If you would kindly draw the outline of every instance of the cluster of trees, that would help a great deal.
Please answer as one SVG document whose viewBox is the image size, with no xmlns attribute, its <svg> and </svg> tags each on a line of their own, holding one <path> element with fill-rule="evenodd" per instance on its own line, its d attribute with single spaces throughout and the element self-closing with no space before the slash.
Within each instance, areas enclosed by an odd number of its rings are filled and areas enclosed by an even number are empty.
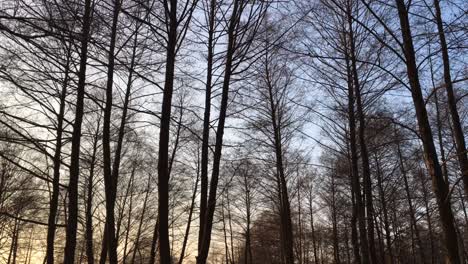
<svg viewBox="0 0 468 264">
<path fill-rule="evenodd" d="M 302 263 L 444 263 L 459 264 L 468 261 L 468 162 L 466 140 L 468 126 L 467 82 L 468 4 L 462 0 L 392 0 L 318 0 L 308 1 L 238 0 L 0 0 L 0 263 L 23 263 L 227 263 Z"/>
</svg>

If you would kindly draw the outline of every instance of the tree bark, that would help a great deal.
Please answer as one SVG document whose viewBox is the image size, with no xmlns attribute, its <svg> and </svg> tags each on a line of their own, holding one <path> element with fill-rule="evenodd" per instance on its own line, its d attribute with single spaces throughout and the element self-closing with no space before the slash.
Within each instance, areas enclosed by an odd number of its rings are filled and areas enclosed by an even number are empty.
<svg viewBox="0 0 468 264">
<path fill-rule="evenodd" d="M 201 181 L 199 221 L 198 244 L 198 248 L 201 249 L 202 245 L 202 240 L 204 232 L 204 227 L 206 223 L 206 217 L 208 193 L 208 175 L 209 153 L 210 118 L 211 112 L 212 80 L 214 49 L 214 40 L 215 18 L 216 0 L 211 0 L 210 3 L 209 19 L 208 38 L 207 72 L 205 94 L 205 104 L 203 124 L 203 129 L 201 157 Z"/>
<path fill-rule="evenodd" d="M 445 238 L 445 245 L 448 252 L 449 260 L 451 264 L 460 264 L 460 260 L 457 235 L 454 224 L 454 218 L 450 201 L 448 186 L 444 179 L 437 155 L 431 129 L 429 122 L 424 100 L 421 89 L 415 55 L 408 14 L 404 0 L 396 0 L 397 7 L 400 20 L 400 24 L 407 69 L 407 73 L 411 89 L 411 92 L 416 112 L 420 136 L 422 140 L 426 165 L 432 180 L 432 184 L 433 190 L 436 196 L 438 208 Z"/>
<path fill-rule="evenodd" d="M 185 257 L 185 253 L 191 226 L 193 213 L 195 206 L 195 201 L 198 188 L 199 177 L 200 175 L 198 168 L 197 171 L 197 175 L 191 200 L 191 205 L 189 210 L 189 214 L 186 228 L 181 251 L 178 263 L 182 264 L 183 260 Z"/>
<path fill-rule="evenodd" d="M 158 177 L 158 226 L 160 262 L 170 264 L 172 262 L 169 239 L 169 227 L 168 223 L 169 217 L 169 145 L 169 140 L 171 113 L 174 78 L 176 54 L 177 36 L 177 29 L 178 25 L 177 16 L 177 0 L 170 0 L 170 5 L 164 2 L 165 8 L 168 13 L 168 38 L 166 58 L 165 83 L 163 93 L 161 116 L 159 140 Z"/>
<path fill-rule="evenodd" d="M 362 172 L 363 176 L 366 213 L 367 230 L 368 242 L 370 259 L 371 263 L 377 263 L 377 258 L 376 254 L 373 218 L 373 205 L 372 186 L 369 162 L 369 158 L 367 146 L 365 138 L 365 129 L 366 125 L 361 94 L 361 87 L 358 74 L 356 58 L 354 31 L 352 24 L 352 13 L 351 7 L 348 7 L 348 12 L 347 19 L 348 17 L 349 43 L 349 57 L 351 64 L 351 70 L 353 85 L 355 90 L 356 108 L 359 122 L 358 133 L 358 139 L 360 150 L 362 166 Z M 363 261 L 367 261 L 366 256 Z"/>
<path fill-rule="evenodd" d="M 92 0 L 85 0 L 82 32 L 81 37 L 80 62 L 78 77 L 77 94 L 75 116 L 75 121 L 73 126 L 71 154 L 70 157 L 70 174 L 68 188 L 68 197 L 69 201 L 68 206 L 68 217 L 66 231 L 66 239 L 64 257 L 64 264 L 73 264 L 75 257 L 76 242 L 78 218 L 78 185 L 80 170 L 80 157 L 81 135 L 81 129 L 84 111 L 84 99 L 86 75 L 86 71 L 88 52 L 88 43 L 91 24 L 92 4 Z"/>
<path fill-rule="evenodd" d="M 116 264 L 118 260 L 117 251 L 118 243 L 116 239 L 115 228 L 115 212 L 116 182 L 115 175 L 112 175 L 112 162 L 110 142 L 110 131 L 113 96 L 113 83 L 115 59 L 115 50 L 117 34 L 117 28 L 118 18 L 120 11 L 121 0 L 113 0 L 114 7 L 110 40 L 110 45 L 108 55 L 106 95 L 106 103 L 104 111 L 103 132 L 102 138 L 103 144 L 104 180 L 105 190 L 106 220 L 105 224 L 106 228 L 105 237 L 109 259 L 111 264 Z"/>
<path fill-rule="evenodd" d="M 389 256 L 390 263 L 393 263 L 393 257 L 391 236 L 389 219 L 388 214 L 387 203 L 384 191 L 382 176 L 379 160 L 375 156 L 375 161 L 377 169 L 377 174 L 379 193 L 382 206 L 382 208 L 384 219 L 384 223 L 385 235 L 386 245 Z M 406 172 L 402 166 L 402 164 L 401 163 L 401 168 L 404 175 L 405 181 L 406 179 Z M 411 214 L 413 213 L 411 204 L 410 207 Z M 407 198 L 411 201 L 409 197 Z M 402 162 L 401 159 L 400 162 Z"/>
<path fill-rule="evenodd" d="M 91 159 L 89 176 L 87 186 L 86 213 L 85 211 L 86 216 L 85 231 L 86 249 L 86 253 L 88 264 L 94 264 L 94 252 L 93 229 L 92 212 L 93 192 L 93 188 L 94 174 L 96 163 L 96 157 L 98 146 L 98 138 L 99 134 L 98 132 L 100 128 L 100 118 L 97 124 L 97 130 L 93 141 L 93 151 Z"/>
<path fill-rule="evenodd" d="M 360 249 L 362 257 L 359 257 L 363 264 L 370 264 L 369 255 L 368 244 L 365 220 L 365 213 L 361 191 L 359 176 L 356 136 L 355 102 L 354 85 L 352 78 L 352 71 L 350 63 L 350 58 L 347 46 L 345 57 L 348 81 L 348 112 L 349 134 L 349 140 L 351 159 L 352 191 L 354 194 L 356 208 L 356 212 L 359 230 L 360 245 Z M 359 256 L 355 255 L 355 260 L 357 260 Z M 349 45 L 345 43 L 346 46 Z"/>
<path fill-rule="evenodd" d="M 465 193 L 468 197 L 468 160 L 465 139 L 462 126 L 456 104 L 457 102 L 453 88 L 453 84 L 450 71 L 450 60 L 446 40 L 439 0 L 434 0 L 435 15 L 437 26 L 442 55 L 444 74 L 444 79 L 447 95 L 449 112 L 450 112 L 453 129 L 453 135 L 455 140 L 455 144 L 457 152 L 457 156 L 461 172 L 461 176 L 463 180 Z"/>
<path fill-rule="evenodd" d="M 203 229 L 202 242 L 198 252 L 197 260 L 197 264 L 206 264 L 206 262 L 210 245 L 213 222 L 213 217 L 216 205 L 216 197 L 219 178 L 220 164 L 222 152 L 224 131 L 228 102 L 228 98 L 232 68 L 235 44 L 236 30 L 240 18 L 238 12 L 241 1 L 239 0 L 235 0 L 233 4 L 234 8 L 231 16 L 228 28 L 228 41 L 224 77 L 222 89 L 222 94 L 217 132 L 216 134 L 215 149 L 213 160 L 213 166 L 206 213 L 204 217 L 205 224 L 204 224 Z"/>
<path fill-rule="evenodd" d="M 280 200 L 281 208 L 281 225 L 284 236 L 284 251 L 286 264 L 294 264 L 294 241 L 289 198 L 283 158 L 283 152 L 281 128 L 283 124 L 281 124 L 277 112 L 280 107 L 274 102 L 276 101 L 274 97 L 272 84 L 270 78 L 270 73 L 268 69 L 268 61 L 266 62 L 267 84 L 268 88 L 271 117 L 271 124 L 274 134 L 274 145 L 276 168 L 280 182 L 281 202 Z"/>
<path fill-rule="evenodd" d="M 137 232 L 135 241 L 134 246 L 131 263 L 135 263 L 136 255 L 137 251 L 139 250 L 140 244 L 140 240 L 144 218 L 147 206 L 147 203 L 150 191 L 151 175 L 151 173 L 148 177 L 148 181 L 147 183 L 145 197 L 143 202 L 143 206 L 141 214 Z"/>
<path fill-rule="evenodd" d="M 67 50 L 66 62 L 64 69 L 64 79 L 60 96 L 60 105 L 59 112 L 57 116 L 57 127 L 56 144 L 53 163 L 53 181 L 52 196 L 50 201 L 50 205 L 48 221 L 47 246 L 46 253 L 47 260 L 47 264 L 53 264 L 55 259 L 54 258 L 54 248 L 56 225 L 56 219 L 58 208 L 58 202 L 60 190 L 60 171 L 62 147 L 63 123 L 66 103 L 66 99 L 69 80 L 69 75 L 70 71 L 69 67 L 70 63 L 70 57 L 71 55 L 69 50 Z"/>
</svg>

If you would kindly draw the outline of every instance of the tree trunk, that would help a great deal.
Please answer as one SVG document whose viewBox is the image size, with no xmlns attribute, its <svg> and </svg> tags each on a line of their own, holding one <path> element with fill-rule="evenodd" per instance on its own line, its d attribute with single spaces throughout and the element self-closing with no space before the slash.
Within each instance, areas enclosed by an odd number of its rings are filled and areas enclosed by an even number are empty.
<svg viewBox="0 0 468 264">
<path fill-rule="evenodd" d="M 372 185 L 370 171 L 368 150 L 365 140 L 365 119 L 361 94 L 361 88 L 357 68 L 354 33 L 352 25 L 352 11 L 350 6 L 347 7 L 348 14 L 347 15 L 349 35 L 349 57 L 351 64 L 351 72 L 353 85 L 355 90 L 356 106 L 359 124 L 358 131 L 358 136 L 361 155 L 362 169 L 366 206 L 367 234 L 368 238 L 367 238 L 369 249 L 370 261 L 375 264 L 377 263 L 374 233 L 373 214 L 373 206 Z M 368 261 L 365 255 L 363 258 L 365 264 Z"/>
<path fill-rule="evenodd" d="M 339 248 L 338 235 L 337 220 L 336 199 L 336 195 L 335 176 L 336 176 L 334 172 L 333 171 L 331 187 L 332 187 L 332 203 L 331 207 L 332 219 L 332 228 L 333 246 L 333 250 L 334 260 L 335 264 L 339 264 L 341 263 L 340 259 Z"/>
<path fill-rule="evenodd" d="M 230 20 L 228 30 L 228 41 L 224 75 L 222 90 L 222 94 L 217 131 L 216 135 L 215 148 L 212 171 L 211 182 L 210 186 L 206 213 L 203 221 L 205 221 L 203 228 L 202 242 L 198 252 L 197 260 L 197 264 L 206 264 L 206 262 L 210 245 L 213 222 L 213 217 L 216 205 L 216 195 L 219 178 L 220 164 L 222 152 L 224 131 L 228 102 L 228 98 L 232 68 L 237 24 L 239 23 L 239 16 L 238 11 L 240 3 L 241 4 L 239 0 L 235 0 L 233 4 L 234 8 Z"/>
<path fill-rule="evenodd" d="M 148 182 L 146 187 L 146 191 L 141 214 L 135 241 L 132 258 L 131 263 L 133 264 L 135 263 L 136 255 L 137 250 L 139 250 L 140 245 L 140 240 L 142 229 L 144 218 L 147 206 L 147 203 L 150 191 L 151 175 L 150 173 L 148 177 Z"/>
<path fill-rule="evenodd" d="M 275 102 L 272 84 L 268 81 L 268 87 L 271 116 L 271 123 L 274 134 L 274 143 L 276 162 L 276 169 L 280 182 L 281 202 L 280 200 L 281 208 L 281 225 L 284 235 L 284 248 L 286 264 L 294 264 L 294 245 L 293 228 L 291 218 L 290 205 L 285 172 L 284 167 L 282 144 L 281 124 L 278 119 L 278 115 L 277 111 L 279 107 Z M 266 64 L 267 68 L 267 75 L 269 75 L 268 68 L 268 64 Z"/>
<path fill-rule="evenodd" d="M 423 196 L 423 200 L 425 208 L 425 214 L 428 225 L 428 229 L 430 245 L 431 257 L 431 264 L 437 263 L 435 248 L 433 231 L 432 218 L 430 214 L 430 207 L 428 193 L 426 188 L 426 184 L 424 180 L 423 173 L 419 172 L 418 171 L 418 175 L 420 180 L 421 188 Z"/>
<path fill-rule="evenodd" d="M 391 236 L 389 219 L 388 215 L 387 202 L 385 198 L 386 198 L 384 191 L 382 176 L 379 160 L 375 156 L 375 161 L 377 169 L 377 174 L 379 193 L 382 206 L 382 209 L 384 217 L 384 223 L 385 235 L 386 245 L 389 256 L 390 263 L 393 263 L 392 243 Z M 406 181 L 406 172 L 404 172 L 404 177 Z M 412 206 L 409 207 L 411 207 L 410 211 L 413 212 L 412 210 Z M 402 173 L 404 171 L 403 167 L 402 169 Z M 409 196 L 408 199 L 410 199 Z M 384 254 L 384 252 L 381 253 Z"/>
<path fill-rule="evenodd" d="M 116 196 L 116 180 L 112 174 L 112 166 L 110 130 L 113 98 L 113 85 L 115 57 L 115 50 L 117 34 L 117 28 L 118 18 L 120 11 L 120 0 L 113 0 L 114 5 L 112 25 L 110 39 L 110 44 L 108 56 L 106 95 L 106 103 L 104 111 L 103 132 L 102 138 L 103 144 L 104 180 L 105 189 L 106 221 L 105 223 L 106 227 L 105 237 L 109 258 L 111 264 L 116 264 L 118 260 L 117 253 L 117 249 L 118 243 L 116 239 L 115 228 L 115 211 L 114 213 Z"/>
<path fill-rule="evenodd" d="M 437 201 L 438 208 L 445 238 L 445 245 L 448 252 L 450 264 L 461 264 L 458 247 L 458 241 L 454 223 L 454 218 L 451 207 L 448 186 L 444 179 L 437 155 L 425 105 L 424 99 L 422 93 L 419 78 L 409 21 L 408 14 L 404 0 L 396 0 L 400 22 L 402 36 L 407 69 L 407 73 L 410 85 L 413 102 L 415 107 L 419 130 L 423 145 L 425 160 L 427 168 L 432 179 L 432 185 Z"/>
<path fill-rule="evenodd" d="M 156 254 L 158 238 L 159 222 L 159 216 L 157 219 L 153 233 L 153 239 L 151 245 L 150 255 L 149 264 L 154 264 L 156 260 Z"/>
<path fill-rule="evenodd" d="M 168 38 L 166 59 L 165 82 L 163 94 L 161 116 L 159 142 L 158 175 L 158 218 L 159 228 L 158 226 L 160 262 L 169 264 L 172 263 L 169 239 L 169 228 L 168 224 L 169 216 L 169 143 L 170 124 L 171 116 L 172 100 L 174 80 L 175 62 L 176 58 L 177 32 L 178 23 L 177 18 L 177 0 L 170 0 L 170 6 L 165 7 L 169 10 L 168 19 L 169 23 L 168 28 Z"/>
<path fill-rule="evenodd" d="M 61 162 L 62 144 L 63 126 L 64 116 L 66 104 L 66 99 L 69 80 L 69 70 L 70 58 L 71 54 L 68 50 L 67 52 L 66 62 L 64 70 L 64 79 L 60 96 L 60 105 L 59 112 L 57 116 L 57 127 L 56 144 L 53 163 L 53 185 L 52 196 L 50 201 L 50 205 L 48 221 L 47 246 L 46 253 L 47 260 L 47 264 L 54 264 L 54 248 L 56 225 L 56 219 L 58 208 L 58 202 L 60 190 L 60 168 Z"/>
<path fill-rule="evenodd" d="M 122 264 L 126 264 L 127 253 L 128 243 L 130 233 L 132 216 L 133 204 L 133 196 L 134 192 L 133 190 L 134 182 L 135 166 L 136 168 L 135 164 L 132 170 L 131 177 L 129 181 L 127 189 L 130 193 L 130 198 L 128 210 L 128 216 L 126 229 L 125 234 L 123 258 Z"/>
<path fill-rule="evenodd" d="M 81 129 L 84 111 L 84 99 L 88 50 L 88 43 L 91 24 L 92 2 L 91 0 L 85 0 L 83 23 L 81 38 L 80 61 L 78 76 L 77 94 L 75 115 L 75 119 L 73 127 L 71 152 L 70 159 L 70 174 L 68 188 L 68 197 L 69 201 L 68 206 L 68 217 L 66 229 L 66 239 L 64 255 L 64 264 L 73 264 L 75 257 L 76 242 L 78 218 L 78 185 L 80 170 L 80 164 Z"/>
<path fill-rule="evenodd" d="M 93 231 L 92 210 L 93 194 L 93 190 L 94 172 L 96 164 L 96 157 L 98 146 L 98 140 L 99 134 L 98 132 L 100 128 L 100 118 L 97 124 L 97 130 L 93 140 L 93 151 L 91 159 L 89 176 L 87 186 L 86 213 L 85 211 L 86 216 L 85 231 L 86 249 L 86 253 L 88 264 L 93 264 L 94 262 Z"/>
<path fill-rule="evenodd" d="M 197 195 L 198 185 L 200 173 L 199 174 L 199 169 L 197 169 L 197 175 L 191 200 L 191 206 L 190 206 L 188 219 L 183 241 L 182 246 L 182 247 L 179 259 L 178 264 L 182 264 L 183 260 L 185 256 L 185 252 L 188 240 L 192 219 L 193 213 L 195 206 L 195 200 Z"/>
<path fill-rule="evenodd" d="M 7 263 L 8 264 L 12 263 L 12 259 L 16 258 L 16 256 L 12 256 L 15 254 L 15 246 L 17 237 L 18 223 L 19 220 L 15 218 L 15 220 L 13 228 L 13 232 L 11 241 L 10 248 L 8 256 Z"/>
<path fill-rule="evenodd" d="M 319 261 L 317 249 L 317 240 L 315 232 L 314 221 L 313 203 L 312 198 L 312 190 L 310 190 L 309 195 L 309 204 L 310 220 L 311 230 L 312 242 L 314 258 L 314 264 L 319 264 Z"/>
<path fill-rule="evenodd" d="M 468 160 L 465 139 L 462 126 L 457 108 L 457 101 L 454 94 L 453 88 L 453 84 L 450 71 L 450 62 L 443 24 L 442 16 L 440 7 L 439 0 L 434 0 L 435 15 L 441 48 L 443 63 L 444 75 L 444 79 L 447 95 L 449 112 L 450 112 L 453 129 L 453 135 L 455 139 L 455 143 L 457 152 L 457 156 L 464 185 L 465 194 L 468 196 Z"/>
<path fill-rule="evenodd" d="M 359 177 L 358 160 L 356 142 L 356 125 L 354 104 L 355 100 L 354 90 L 352 76 L 352 70 L 350 64 L 350 58 L 346 47 L 345 59 L 347 71 L 348 85 L 348 111 L 349 133 L 349 141 L 351 158 L 352 192 L 354 193 L 356 212 L 359 230 L 360 247 L 362 258 L 355 255 L 356 262 L 359 258 L 363 264 L 370 264 L 369 255 L 368 244 L 365 220 L 365 212 L 363 204 L 363 200 L 361 194 L 361 190 Z"/>
<path fill-rule="evenodd" d="M 206 79 L 205 104 L 203 124 L 203 129 L 201 157 L 201 184 L 199 218 L 198 247 L 200 251 L 202 244 L 202 240 L 204 232 L 204 227 L 206 223 L 206 214 L 208 194 L 208 175 L 209 153 L 210 118 L 211 113 L 212 79 L 213 68 L 214 46 L 213 42 L 215 22 L 215 16 L 216 0 L 210 0 L 209 22 L 208 37 L 207 74 Z"/>
</svg>

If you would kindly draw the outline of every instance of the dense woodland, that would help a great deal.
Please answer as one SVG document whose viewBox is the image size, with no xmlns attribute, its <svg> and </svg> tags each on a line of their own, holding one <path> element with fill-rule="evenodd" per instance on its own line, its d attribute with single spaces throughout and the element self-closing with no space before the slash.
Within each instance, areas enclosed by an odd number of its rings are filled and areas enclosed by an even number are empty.
<svg viewBox="0 0 468 264">
<path fill-rule="evenodd" d="M 0 264 L 58 263 L 233 264 L 371 264 L 404 263 L 413 264 L 468 263 L 468 162 L 467 151 L 468 119 L 468 1 L 462 0 L 63 0 L 0 0 Z"/>
</svg>

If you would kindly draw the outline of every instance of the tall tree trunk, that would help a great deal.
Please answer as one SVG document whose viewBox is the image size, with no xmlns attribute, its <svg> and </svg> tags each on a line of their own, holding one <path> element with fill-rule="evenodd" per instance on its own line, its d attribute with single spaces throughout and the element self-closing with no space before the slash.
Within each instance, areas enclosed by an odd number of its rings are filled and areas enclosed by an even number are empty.
<svg viewBox="0 0 468 264">
<path fill-rule="evenodd" d="M 303 258 L 303 237 L 302 218 L 302 210 L 301 205 L 302 207 L 301 200 L 301 186 L 299 183 L 297 188 L 298 204 L 298 229 L 299 227 L 298 234 L 299 238 L 298 236 L 299 241 L 298 246 L 298 253 L 297 251 L 298 258 L 298 262 L 299 264 L 303 264 L 304 259 Z"/>
<path fill-rule="evenodd" d="M 225 205 L 224 204 L 224 196 L 223 198 L 221 207 L 222 209 L 222 215 L 221 219 L 223 224 L 223 230 L 224 246 L 225 250 L 224 255 L 225 259 L 225 263 L 228 264 L 230 263 L 230 256 L 228 244 L 227 238 L 226 225 L 224 209 Z"/>
<path fill-rule="evenodd" d="M 149 264 L 154 264 L 156 260 L 156 255 L 158 240 L 159 221 L 159 217 L 157 217 L 157 219 L 154 230 L 153 231 L 153 239 L 151 245 L 150 255 Z"/>
<path fill-rule="evenodd" d="M 373 212 L 373 206 L 372 185 L 370 171 L 369 158 L 366 141 L 365 140 L 365 129 L 366 125 L 361 94 L 361 87 L 358 74 L 356 58 L 354 30 L 352 24 L 352 14 L 351 4 L 348 5 L 347 13 L 349 42 L 349 57 L 351 64 L 352 81 L 355 89 L 356 107 L 359 122 L 358 133 L 358 137 L 361 157 L 365 199 L 366 203 L 367 237 L 370 259 L 372 263 L 376 264 L 377 261 L 374 235 Z M 364 255 L 364 261 L 367 261 Z"/>
<path fill-rule="evenodd" d="M 233 239 L 234 239 L 233 233 L 232 222 L 232 217 L 230 204 L 229 189 L 229 188 L 225 190 L 227 191 L 226 192 L 227 208 L 229 229 L 230 239 L 230 245 L 231 263 L 234 263 L 234 257 L 235 259 L 234 250 L 234 243 Z"/>
<path fill-rule="evenodd" d="M 12 263 L 12 259 L 16 257 L 12 256 L 15 254 L 15 247 L 17 235 L 18 225 L 18 221 L 19 221 L 16 217 L 15 220 L 13 228 L 13 232 L 11 240 L 10 248 L 8 256 L 7 263 L 8 264 Z"/>
<path fill-rule="evenodd" d="M 130 192 L 130 202 L 129 200 L 127 223 L 125 233 L 124 248 L 122 264 L 126 264 L 127 255 L 127 251 L 129 240 L 131 225 L 132 216 L 133 204 L 133 198 L 134 190 L 133 192 L 134 180 L 134 176 L 136 168 L 135 164 L 132 169 L 131 177 L 129 181 L 127 189 L 127 193 Z"/>
<path fill-rule="evenodd" d="M 93 8 L 91 0 L 85 0 L 82 32 L 81 36 L 80 63 L 78 77 L 77 94 L 75 115 L 75 119 L 73 127 L 71 152 L 70 159 L 70 174 L 68 188 L 68 217 L 66 229 L 66 239 L 64 257 L 64 264 L 73 264 L 75 257 L 76 242 L 78 218 L 78 185 L 80 170 L 80 157 L 81 135 L 81 129 L 84 111 L 84 99 L 86 75 L 86 71 L 88 52 L 88 43 L 91 24 L 92 10 Z"/>
<path fill-rule="evenodd" d="M 130 61 L 130 65 L 124 99 L 124 102 L 122 108 L 122 113 L 117 140 L 117 145 L 115 151 L 114 160 L 111 177 L 113 180 L 112 188 L 112 192 L 114 195 L 113 199 L 115 205 L 115 196 L 117 192 L 117 188 L 120 168 L 120 164 L 122 156 L 122 152 L 123 142 L 125 135 L 126 125 L 127 123 L 128 107 L 130 103 L 130 99 L 132 92 L 133 81 L 133 77 L 136 61 L 138 41 L 138 35 L 141 24 L 137 23 L 135 27 L 135 36 L 133 40 L 132 57 Z M 125 207 L 123 206 L 118 222 L 117 226 L 117 230 L 115 236 L 116 241 L 118 241 L 121 220 L 121 216 Z M 136 165 L 132 169 L 131 177 L 132 179 L 131 181 L 133 185 L 133 178 L 135 175 Z M 104 264 L 106 259 L 106 253 L 101 256 L 101 264 Z M 101 252 L 105 251 L 105 244 L 103 244 L 103 248 Z"/>
<path fill-rule="evenodd" d="M 103 144 L 104 179 L 105 191 L 106 219 L 105 225 L 106 227 L 105 237 L 109 258 L 111 264 L 117 263 L 118 259 L 117 252 L 118 243 L 116 239 L 115 228 L 115 205 L 116 189 L 114 185 L 116 186 L 116 180 L 112 174 L 111 140 L 110 130 L 113 98 L 113 91 L 115 56 L 115 50 L 117 34 L 117 28 L 118 18 L 120 11 L 121 0 L 114 0 L 113 3 L 114 4 L 112 25 L 110 39 L 110 45 L 108 55 L 106 95 L 106 103 L 104 111 L 103 132 L 102 138 Z"/>
<path fill-rule="evenodd" d="M 200 171 L 197 167 L 197 175 L 191 200 L 191 206 L 190 206 L 188 219 L 183 241 L 182 246 L 182 247 L 179 259 L 178 264 L 182 264 L 183 260 L 185 257 L 185 253 L 188 240 L 190 232 L 190 228 L 191 226 L 193 213 L 195 206 L 195 201 L 197 194 L 199 178 L 200 178 Z"/>
<path fill-rule="evenodd" d="M 420 180 L 421 188 L 423 196 L 423 200 L 425 208 L 425 214 L 428 225 L 428 229 L 430 245 L 431 257 L 431 264 L 437 263 L 437 261 L 434 240 L 433 228 L 432 219 L 430 212 L 431 211 L 429 202 L 430 198 L 427 191 L 426 187 L 426 183 L 424 179 L 424 176 L 422 172 L 418 172 L 419 180 Z"/>
<path fill-rule="evenodd" d="M 374 222 L 376 230 L 377 239 L 379 247 L 380 257 L 380 259 L 381 263 L 385 263 L 385 258 L 386 260 L 383 238 L 382 239 L 383 233 L 383 228 L 381 228 L 378 221 L 377 220 L 377 215 L 374 215 Z M 391 249 L 391 246 L 388 247 Z M 383 207 L 382 210 L 383 212 Z M 387 222 L 388 224 L 388 221 Z"/>
<path fill-rule="evenodd" d="M 211 0 L 210 3 L 208 36 L 208 40 L 207 70 L 205 94 L 205 104 L 203 124 L 203 129 L 201 157 L 201 187 L 200 198 L 199 221 L 198 244 L 199 251 L 202 246 L 202 240 L 204 232 L 204 227 L 206 223 L 206 214 L 208 194 L 208 175 L 209 153 L 210 118 L 211 112 L 212 80 L 213 68 L 214 46 L 215 12 L 217 3 L 216 0 Z"/>
<path fill-rule="evenodd" d="M 349 140 L 351 159 L 352 191 L 354 194 L 356 208 L 356 212 L 359 230 L 360 245 L 360 249 L 362 257 L 359 257 L 363 264 L 370 264 L 369 255 L 368 244 L 365 220 L 365 213 L 361 191 L 359 176 L 356 136 L 355 102 L 354 87 L 352 76 L 352 71 L 350 57 L 347 45 L 345 42 L 345 59 L 347 71 L 348 85 L 348 112 L 349 134 Z M 357 260 L 359 256 L 355 255 L 355 259 Z"/>
<path fill-rule="evenodd" d="M 58 202 L 60 190 L 60 168 L 61 162 L 63 126 L 67 92 L 69 80 L 70 64 L 70 57 L 71 55 L 69 50 L 67 50 L 66 62 L 64 69 L 64 78 L 61 91 L 60 98 L 60 105 L 59 112 L 57 116 L 57 128 L 56 143 L 53 164 L 53 181 L 52 196 L 50 202 L 48 221 L 47 246 L 46 253 L 47 260 L 47 264 L 54 264 L 54 248 L 56 225 L 56 219 L 58 208 Z"/>
<path fill-rule="evenodd" d="M 223 140 L 228 101 L 229 90 L 231 78 L 237 25 L 238 25 L 240 18 L 238 13 L 241 2 L 240 0 L 234 0 L 233 7 L 234 8 L 229 22 L 228 31 L 228 36 L 227 53 L 226 58 L 221 100 L 217 132 L 216 134 L 215 149 L 213 160 L 212 173 L 208 199 L 206 212 L 204 218 L 204 222 L 201 248 L 199 245 L 197 260 L 197 264 L 206 264 L 206 262 L 210 246 L 213 221 L 213 217 L 216 205 L 216 200 L 220 169 L 220 164 L 223 145 Z"/>
<path fill-rule="evenodd" d="M 385 235 L 386 245 L 389 257 L 390 263 L 393 263 L 392 243 L 391 236 L 389 219 L 388 214 L 387 203 L 383 185 L 382 174 L 380 167 L 380 161 L 375 156 L 375 162 L 377 169 L 377 176 L 379 192 L 382 208 L 384 219 L 384 223 Z M 404 176 L 406 180 L 405 172 L 404 172 Z M 402 171 L 403 173 L 403 169 L 402 167 Z M 381 253 L 384 254 L 384 252 Z"/>
<path fill-rule="evenodd" d="M 169 239 L 169 226 L 168 224 L 169 218 L 169 138 L 173 91 L 177 41 L 177 29 L 178 25 L 177 16 L 177 0 L 170 0 L 170 6 L 165 2 L 165 8 L 168 12 L 168 38 L 166 59 L 165 82 L 163 93 L 161 116 L 159 141 L 158 176 L 158 225 L 160 263 L 172 263 Z"/>
<path fill-rule="evenodd" d="M 246 223 L 245 243 L 244 252 L 244 264 L 253 264 L 252 259 L 251 234 L 251 189 L 248 178 L 249 178 L 247 169 L 243 174 L 243 182 L 245 194 L 245 200 L 244 198 L 245 203 Z"/>
<path fill-rule="evenodd" d="M 453 129 L 453 135 L 455 139 L 455 143 L 457 152 L 457 156 L 464 185 L 465 194 L 468 196 L 468 160 L 465 139 L 462 126 L 457 108 L 457 100 L 455 97 L 453 89 L 453 84 L 450 71 L 450 62 L 446 40 L 439 0 L 434 0 L 435 15 L 441 48 L 444 73 L 444 79 L 447 95 L 449 112 L 450 112 Z"/>
<path fill-rule="evenodd" d="M 336 207 L 336 189 L 335 176 L 336 178 L 335 172 L 333 172 L 332 177 L 331 188 L 332 186 L 332 194 L 331 192 L 332 198 L 331 210 L 332 216 L 332 230 L 333 246 L 333 250 L 334 260 L 335 264 L 341 264 L 339 250 L 338 232 L 337 223 L 338 219 Z"/>
<path fill-rule="evenodd" d="M 269 95 L 271 118 L 271 124 L 274 134 L 274 141 L 276 169 L 280 182 L 281 202 L 280 200 L 281 208 L 281 225 L 284 235 L 284 251 L 286 264 L 294 264 L 294 243 L 293 230 L 289 198 L 285 171 L 284 166 L 281 128 L 282 124 L 280 123 L 277 111 L 279 107 L 275 102 L 272 84 L 269 79 L 267 82 Z M 268 62 L 266 62 L 267 80 L 269 77 Z"/>
<path fill-rule="evenodd" d="M 349 235 L 348 228 L 346 225 L 344 228 L 344 238 L 345 242 L 346 254 L 347 264 L 351 264 L 351 259 L 349 243 Z"/>
<path fill-rule="evenodd" d="M 89 176 L 87 186 L 86 210 L 85 214 L 86 214 L 85 232 L 86 248 L 86 253 L 88 264 L 93 264 L 94 262 L 93 230 L 92 211 L 93 194 L 94 174 L 96 163 L 96 158 L 98 146 L 100 123 L 100 118 L 97 124 L 97 130 L 94 137 L 93 142 L 93 151 L 91 159 Z"/>
<path fill-rule="evenodd" d="M 309 195 L 309 204 L 310 222 L 311 230 L 312 242 L 314 258 L 314 264 L 319 264 L 318 252 L 317 247 L 317 240 L 315 230 L 313 206 L 312 194 L 312 190 L 310 190 Z"/>
<path fill-rule="evenodd" d="M 143 203 L 143 206 L 141 214 L 137 232 L 135 240 L 132 258 L 131 263 L 134 264 L 136 258 L 136 254 L 139 249 L 140 245 L 140 240 L 144 218 L 147 206 L 147 203 L 150 191 L 151 175 L 149 173 L 145 196 Z"/>
<path fill-rule="evenodd" d="M 448 252 L 449 260 L 451 264 L 457 264 L 461 263 L 459 254 L 457 234 L 456 233 L 453 213 L 451 207 L 448 186 L 444 179 L 437 155 L 431 129 L 429 122 L 426 108 L 420 85 L 418 71 L 408 15 L 408 11 L 404 0 L 396 0 L 397 7 L 400 20 L 401 32 L 403 39 L 403 44 L 406 62 L 408 79 L 409 79 L 413 101 L 415 107 L 419 130 L 423 145 L 425 160 L 427 168 L 432 179 L 432 185 L 437 201 L 438 208 L 445 238 L 445 245 Z"/>
</svg>

